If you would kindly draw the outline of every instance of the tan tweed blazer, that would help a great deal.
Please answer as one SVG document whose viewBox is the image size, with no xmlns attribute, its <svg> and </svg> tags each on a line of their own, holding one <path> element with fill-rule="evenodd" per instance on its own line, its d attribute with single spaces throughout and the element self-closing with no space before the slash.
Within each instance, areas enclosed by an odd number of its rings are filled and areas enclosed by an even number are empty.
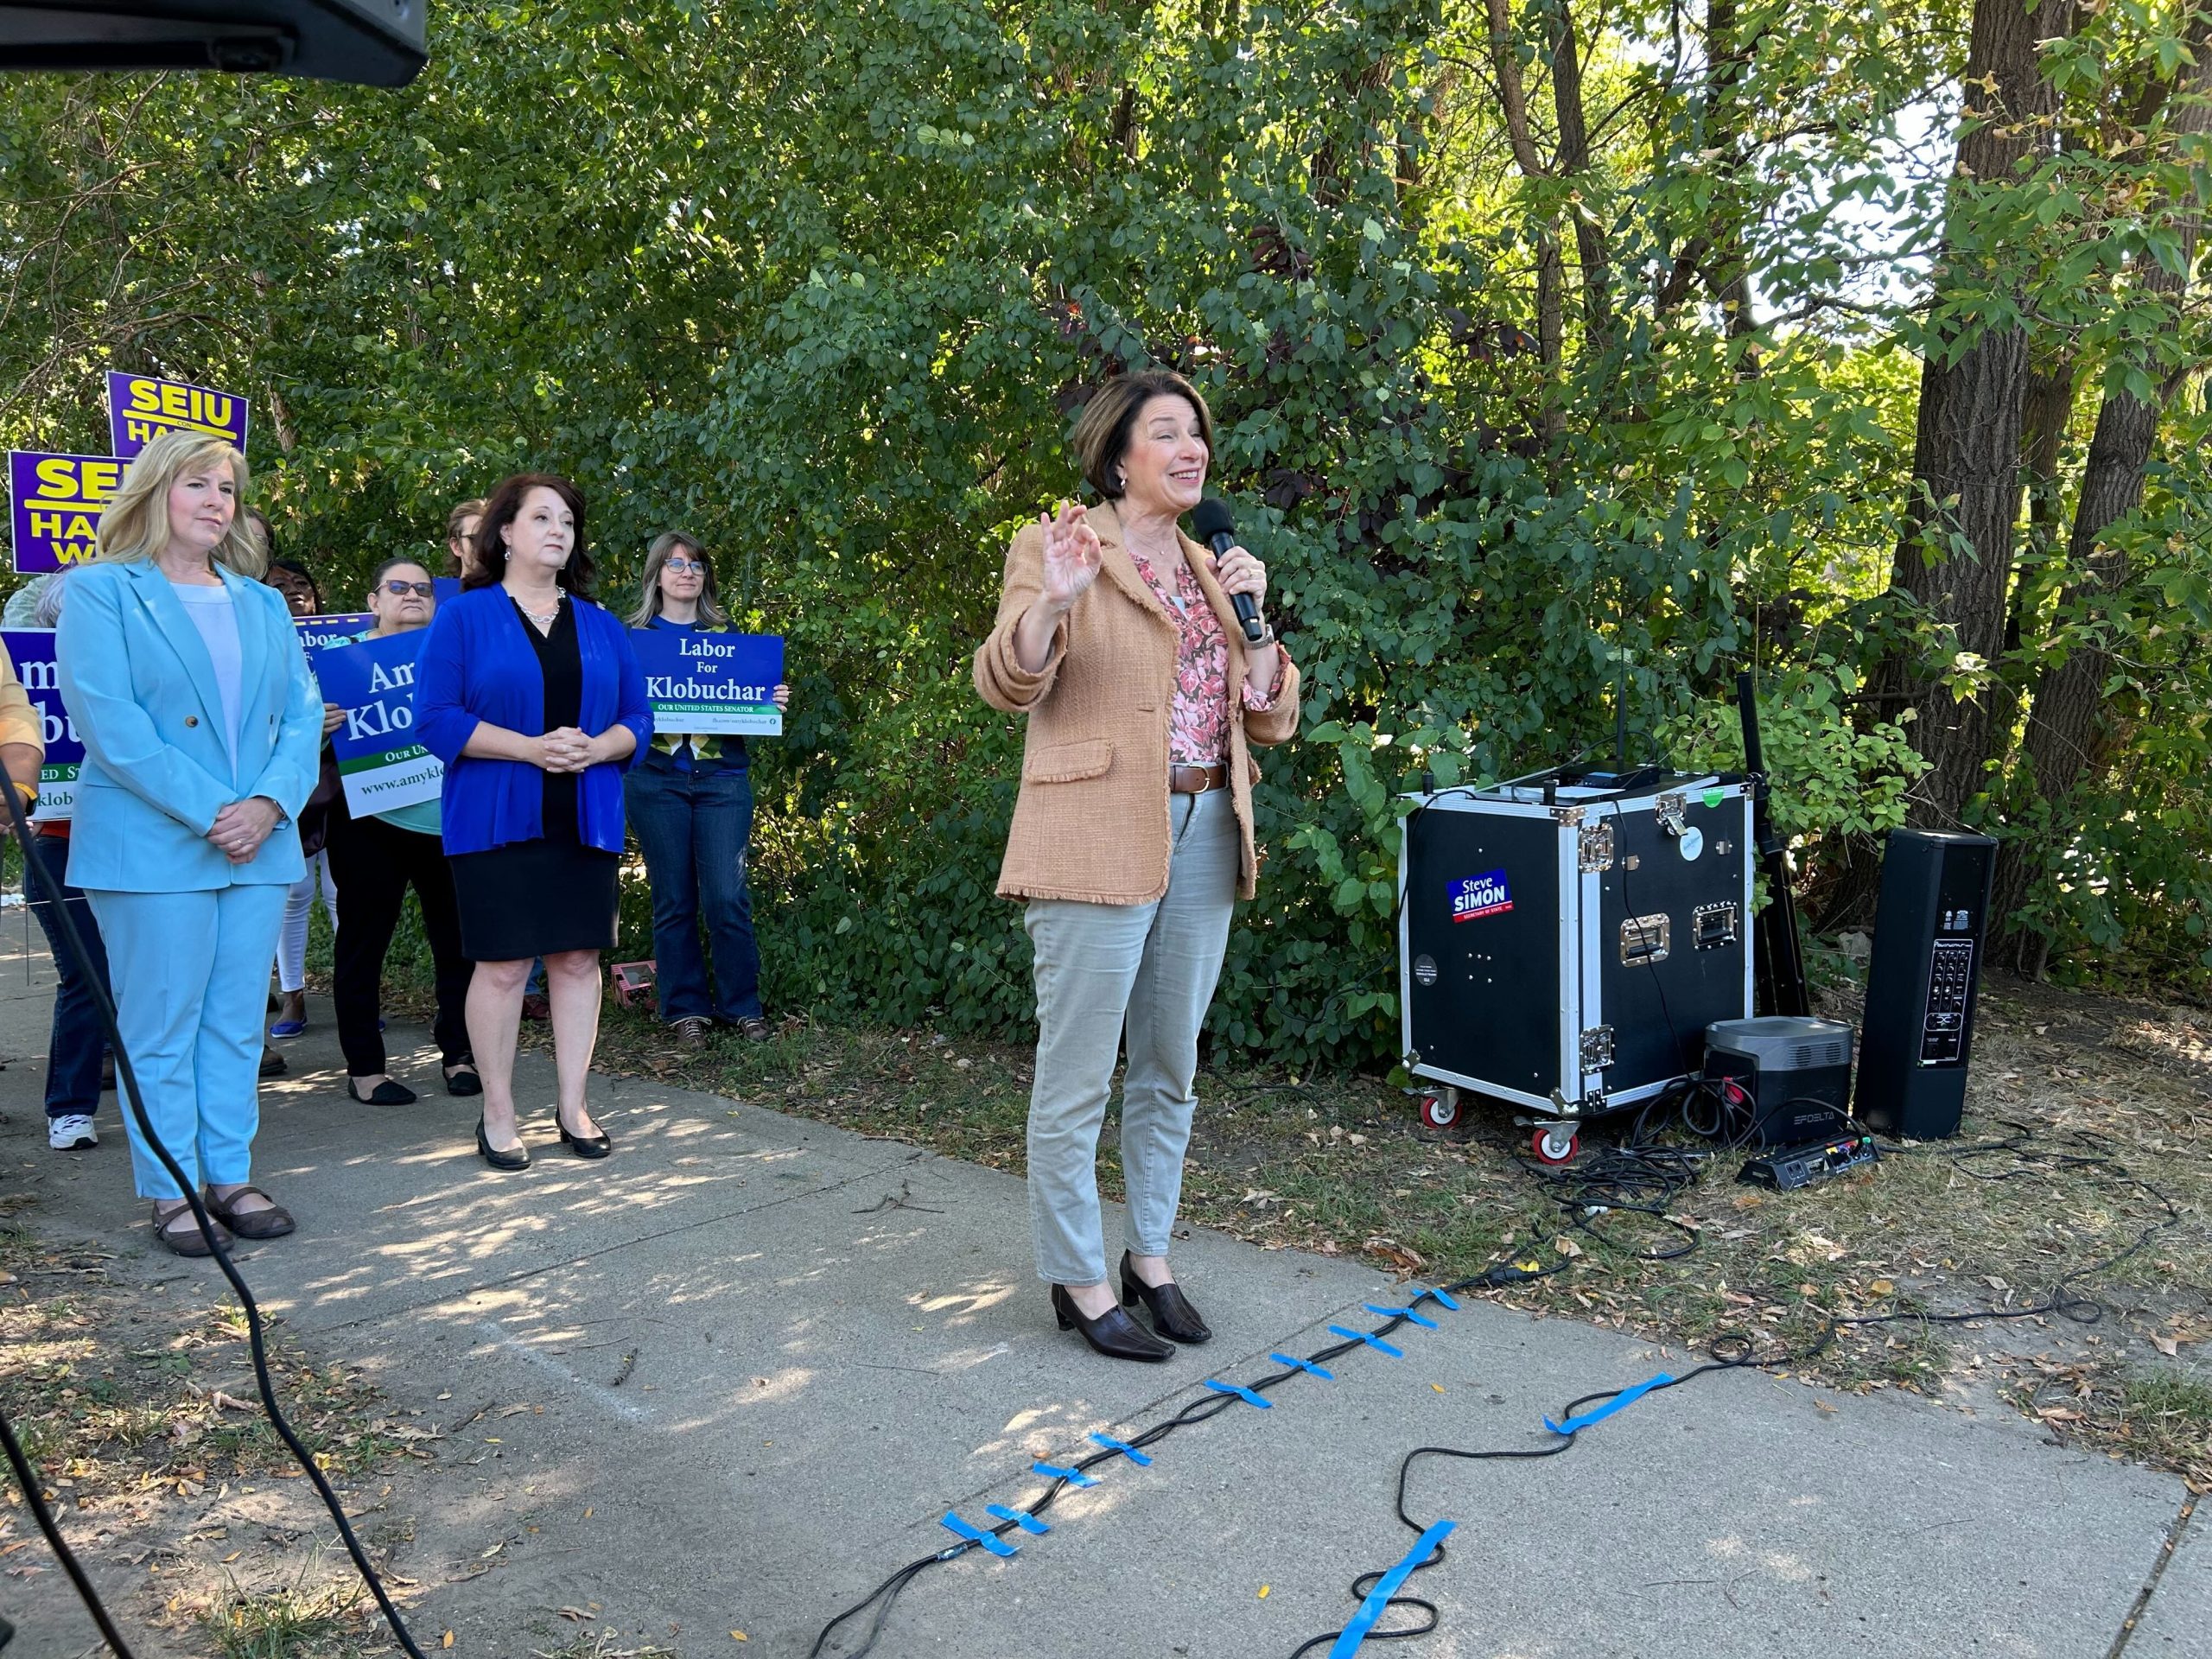
<svg viewBox="0 0 2212 1659">
<path fill-rule="evenodd" d="M 1046 665 L 1034 675 L 1021 669 L 1014 647 L 1017 624 L 1042 593 L 1043 528 L 1033 522 L 1018 533 L 1007 554 L 995 626 L 974 656 L 973 677 L 979 695 L 995 709 L 1028 715 L 1021 781 L 997 892 L 1008 898 L 1062 899 L 1125 905 L 1156 901 L 1166 890 L 1171 849 L 1168 773 L 1169 716 L 1179 640 L 1176 621 L 1146 583 L 1126 550 L 1116 512 L 1108 505 L 1088 515 L 1103 548 L 1101 575 L 1060 622 Z M 1248 713 L 1239 690 L 1246 673 L 1244 644 L 1229 600 L 1207 567 L 1205 549 L 1184 535 L 1183 553 L 1228 633 L 1230 705 L 1228 770 L 1242 840 L 1238 897 L 1254 896 L 1258 862 L 1253 841 L 1250 785 L 1259 774 L 1249 748 L 1283 743 L 1295 734 L 1299 715 L 1300 675 L 1285 653 L 1282 685 L 1269 710 Z"/>
</svg>

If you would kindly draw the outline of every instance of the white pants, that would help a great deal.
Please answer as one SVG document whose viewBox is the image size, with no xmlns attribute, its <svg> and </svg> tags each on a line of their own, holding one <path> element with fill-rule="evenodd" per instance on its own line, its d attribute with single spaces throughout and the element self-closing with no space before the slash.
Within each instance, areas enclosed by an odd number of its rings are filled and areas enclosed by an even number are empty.
<svg viewBox="0 0 2212 1659">
<path fill-rule="evenodd" d="M 319 891 L 334 933 L 338 926 L 337 896 L 326 852 L 318 852 L 308 858 L 304 875 L 287 889 L 276 960 L 279 991 L 288 994 L 305 989 L 305 963 L 310 914 Z"/>
</svg>

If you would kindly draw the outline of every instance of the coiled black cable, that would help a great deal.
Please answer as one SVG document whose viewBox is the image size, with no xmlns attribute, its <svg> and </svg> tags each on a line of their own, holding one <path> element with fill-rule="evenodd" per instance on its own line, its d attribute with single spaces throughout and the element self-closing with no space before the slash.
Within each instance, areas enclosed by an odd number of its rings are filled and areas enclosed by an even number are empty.
<svg viewBox="0 0 2212 1659">
<path fill-rule="evenodd" d="M 11 828 L 24 857 L 27 886 L 35 878 L 52 910 L 57 931 L 77 970 L 90 986 L 104 1035 L 116 1058 L 119 1095 L 127 1102 L 143 1138 L 182 1192 L 204 1236 L 213 1237 L 215 1226 L 193 1183 L 156 1131 L 143 1105 L 131 1062 L 117 1027 L 114 1007 L 99 978 L 60 892 L 61 884 L 36 848 L 18 789 L 2 785 L 7 796 Z M 354 1533 L 334 1489 L 290 1426 L 276 1400 L 267 1360 L 263 1316 L 250 1287 L 226 1251 L 218 1249 L 213 1257 L 235 1294 L 247 1320 L 251 1361 L 262 1406 L 278 1437 L 305 1473 L 334 1521 L 351 1559 L 409 1659 L 425 1659 Z M 105 1640 L 121 1659 L 130 1656 L 105 1608 L 44 1509 L 36 1473 L 10 1433 L 5 1438 L 9 1461 L 47 1535 Z"/>
</svg>

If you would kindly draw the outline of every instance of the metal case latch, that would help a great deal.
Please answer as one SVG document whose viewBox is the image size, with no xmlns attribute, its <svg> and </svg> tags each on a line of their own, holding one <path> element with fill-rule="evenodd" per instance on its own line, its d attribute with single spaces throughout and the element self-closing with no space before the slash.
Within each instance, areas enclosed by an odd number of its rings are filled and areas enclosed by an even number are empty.
<svg viewBox="0 0 2212 1659">
<path fill-rule="evenodd" d="M 1687 830 L 1687 795 L 1679 791 L 1669 791 L 1654 798 L 1653 807 L 1656 820 L 1664 833 L 1670 837 L 1680 839 Z"/>
<path fill-rule="evenodd" d="M 1614 1057 L 1614 1031 L 1609 1024 L 1584 1029 L 1580 1037 L 1579 1055 L 1582 1068 L 1586 1072 L 1601 1070 L 1612 1063 Z"/>
<path fill-rule="evenodd" d="M 1620 925 L 1618 942 L 1619 959 L 1623 965 L 1649 965 L 1666 961 L 1671 953 L 1671 918 L 1667 913 L 1652 913 L 1624 918 Z"/>
<path fill-rule="evenodd" d="M 1601 820 L 1594 823 L 1586 823 L 1580 828 L 1578 839 L 1579 867 L 1581 873 L 1586 874 L 1604 871 L 1611 868 L 1614 857 L 1614 832 L 1611 821 Z"/>
</svg>

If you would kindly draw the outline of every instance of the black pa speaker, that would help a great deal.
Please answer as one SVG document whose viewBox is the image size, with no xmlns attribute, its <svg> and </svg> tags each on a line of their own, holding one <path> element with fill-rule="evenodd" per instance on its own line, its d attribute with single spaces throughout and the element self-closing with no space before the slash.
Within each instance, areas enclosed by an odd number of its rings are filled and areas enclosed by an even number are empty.
<svg viewBox="0 0 2212 1659">
<path fill-rule="evenodd" d="M 0 3 L 0 70 L 85 71 L 203 70 L 273 73 L 382 86 L 401 86 L 412 80 L 426 61 L 426 0 L 38 0 L 38 3 Z"/>
<path fill-rule="evenodd" d="M 1997 845 L 1993 838 L 1978 835 L 1900 829 L 1887 840 L 1870 963 L 1855 1099 L 1857 1118 L 1881 1132 L 1925 1141 L 1955 1135 L 1961 1123 Z"/>
</svg>

